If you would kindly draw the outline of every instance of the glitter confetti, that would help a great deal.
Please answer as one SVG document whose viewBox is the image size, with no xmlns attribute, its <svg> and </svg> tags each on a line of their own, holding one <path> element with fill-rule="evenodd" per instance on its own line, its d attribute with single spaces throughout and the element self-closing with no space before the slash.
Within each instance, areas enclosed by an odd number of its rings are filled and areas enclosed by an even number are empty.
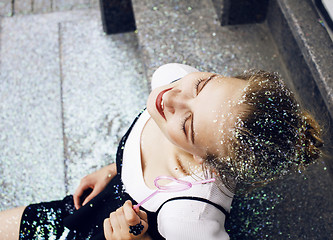
<svg viewBox="0 0 333 240">
<path fill-rule="evenodd" d="M 149 77 L 158 66 L 168 62 L 185 62 L 201 70 L 217 72 L 227 75 L 231 75 L 244 69 L 252 67 L 280 72 L 286 76 L 279 55 L 271 41 L 269 32 L 265 25 L 254 25 L 221 27 L 210 1 L 167 1 L 155 11 L 156 1 L 132 1 L 136 12 L 138 29 L 133 37 L 140 39 L 145 68 Z M 331 182 L 324 162 L 320 162 L 309 170 L 269 184 L 244 196 L 235 196 L 230 220 L 227 224 L 228 232 L 232 239 L 333 239 L 331 223 L 333 217 Z M 99 115 L 97 127 L 92 130 L 82 131 L 83 126 L 78 128 L 78 133 L 72 132 L 71 155 L 80 160 L 81 156 L 98 156 L 103 160 L 89 158 L 90 167 L 81 171 L 75 171 L 71 173 L 81 175 L 113 158 L 112 154 L 102 154 L 98 151 L 92 152 L 83 150 L 101 136 L 105 136 L 98 127 L 112 120 L 112 114 L 104 117 Z M 30 161 L 36 165 L 40 162 L 29 155 L 33 149 L 38 149 L 37 145 L 31 148 L 27 139 L 20 143 L 17 151 L 13 150 L 15 146 L 14 137 L 2 132 L 1 139 L 5 158 L 1 159 L 1 176 L 11 176 L 2 170 L 8 166 L 13 166 L 12 160 Z M 5 55 L 10 49 L 17 52 L 11 56 L 18 56 L 18 44 L 13 49 L 8 42 L 15 43 L 15 39 L 5 39 L 10 29 L 21 29 L 16 31 L 22 38 L 16 39 L 16 43 L 30 37 L 22 32 L 30 23 L 35 25 L 31 28 L 37 30 L 42 23 L 36 21 L 31 15 L 24 18 L 1 18 L 1 56 Z M 23 200 L 15 198 L 20 191 L 24 201 L 31 201 L 34 193 L 25 186 L 19 183 L 21 176 L 27 176 L 28 171 L 24 170 L 15 177 L 13 182 L 9 182 L 7 178 L 1 178 L 1 185 L 7 187 L 1 196 L 3 208 L 22 204 Z M 68 12 L 66 20 L 75 23 L 79 20 L 79 27 L 83 31 L 85 25 L 90 26 L 91 19 L 97 19 L 97 14 L 89 15 L 89 12 L 75 12 Z M 5 66 L 13 63 L 8 57 L 2 60 L 1 73 L 2 79 L 23 79 L 24 74 L 13 64 L 14 78 L 10 71 L 3 71 Z M 106 124 L 109 133 L 115 132 L 118 126 L 126 125 L 125 121 L 111 126 Z M 58 19 L 59 15 L 45 15 L 45 22 L 51 26 L 54 18 Z M 2 119 L 6 119 L 10 123 L 12 112 L 7 107 Z M 22 131 L 19 125 L 9 124 L 10 128 L 16 133 Z M 101 139 L 93 146 L 105 146 Z M 44 30 L 47 40 L 52 38 L 48 31 Z M 35 80 L 46 78 L 44 74 L 39 74 Z M 142 73 L 142 68 L 138 65 L 134 70 Z M 41 153 L 41 157 L 49 160 L 49 155 Z M 167 47 L 159 49 L 162 40 Z M 37 193 L 39 197 L 44 198 L 49 196 Z M 16 88 L 5 88 L 15 93 Z M 69 34 L 71 23 L 66 25 Z M 53 67 L 47 66 L 47 70 L 48 74 Z M 73 71 L 79 71 L 80 67 L 76 66 Z M 84 118 L 84 114 L 80 113 L 77 117 Z M 99 27 L 93 26 L 92 33 Z M 97 59 L 103 58 L 103 51 Z M 192 11 L 186 10 L 190 4 Z M 32 46 L 28 44 L 24 50 L 28 49 Z M 124 45 L 115 45 L 121 49 Z M 28 155 L 22 152 L 27 149 Z M 57 155 L 50 152 L 51 157 Z M 55 191 L 63 193 L 63 189 Z M 38 126 L 35 130 L 42 131 Z M 87 14 L 90 20 L 85 20 Z M 211 33 L 217 33 L 213 38 Z M 112 75 L 110 70 L 106 75 Z M 41 189 L 37 183 L 36 189 Z M 85 135 L 89 139 L 84 141 Z M 34 141 L 39 139 L 33 136 Z M 71 181 L 74 189 L 75 183 Z M 45 35 L 35 34 L 40 37 Z M 282 113 L 287 116 L 288 112 Z M 24 24 L 15 25 L 20 22 Z M 44 95 L 50 97 L 48 93 Z M 9 154 L 14 152 L 14 156 Z M 58 178 L 62 181 L 63 177 Z"/>
</svg>

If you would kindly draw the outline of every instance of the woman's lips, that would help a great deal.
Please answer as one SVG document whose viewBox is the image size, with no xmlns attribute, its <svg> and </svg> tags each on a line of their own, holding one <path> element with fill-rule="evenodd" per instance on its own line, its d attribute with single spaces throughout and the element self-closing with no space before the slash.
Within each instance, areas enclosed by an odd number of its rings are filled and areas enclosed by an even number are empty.
<svg viewBox="0 0 333 240">
<path fill-rule="evenodd" d="M 162 103 L 163 99 L 162 98 L 164 93 L 172 89 L 173 88 L 170 88 L 166 89 L 160 92 L 157 97 L 156 100 L 155 105 L 157 110 L 164 119 L 166 120 L 164 112 L 164 106 L 163 108 Z"/>
</svg>

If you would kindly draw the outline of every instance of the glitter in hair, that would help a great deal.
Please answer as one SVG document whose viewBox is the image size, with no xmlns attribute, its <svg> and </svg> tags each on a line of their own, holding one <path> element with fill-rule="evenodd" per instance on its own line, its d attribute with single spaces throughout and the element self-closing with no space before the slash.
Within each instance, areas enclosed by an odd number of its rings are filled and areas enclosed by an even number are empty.
<svg viewBox="0 0 333 240">
<path fill-rule="evenodd" d="M 249 186 L 254 187 L 271 181 L 293 171 L 301 169 L 308 165 L 320 156 L 320 152 L 319 147 L 323 146 L 319 135 L 320 131 L 318 125 L 308 113 L 302 111 L 293 94 L 285 85 L 277 74 L 260 71 L 250 70 L 237 77 L 249 81 L 238 104 L 241 108 L 236 114 L 236 119 L 228 137 L 227 143 L 227 150 L 225 156 L 219 157 L 209 156 L 207 159 L 207 164 L 218 171 L 222 180 L 229 189 L 234 191 L 237 184 L 241 186 Z"/>
</svg>

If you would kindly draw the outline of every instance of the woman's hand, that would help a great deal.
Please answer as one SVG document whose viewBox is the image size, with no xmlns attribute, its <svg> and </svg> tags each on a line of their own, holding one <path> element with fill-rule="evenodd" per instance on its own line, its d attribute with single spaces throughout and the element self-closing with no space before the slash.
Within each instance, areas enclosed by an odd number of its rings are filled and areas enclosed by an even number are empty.
<svg viewBox="0 0 333 240">
<path fill-rule="evenodd" d="M 116 174 L 117 172 L 116 168 L 116 164 L 115 163 L 104 167 L 97 171 L 82 178 L 79 186 L 76 190 L 73 197 L 74 199 L 74 204 L 76 209 L 78 209 L 83 206 L 102 191 L 103 191 L 106 186 Z"/>
<path fill-rule="evenodd" d="M 107 240 L 120 240 L 141 239 L 151 239 L 147 234 L 145 234 L 148 228 L 147 214 L 145 212 L 138 209 L 134 210 L 131 201 L 127 200 L 122 207 L 118 208 L 116 211 L 111 213 L 109 218 L 104 220 L 104 235 Z"/>
</svg>

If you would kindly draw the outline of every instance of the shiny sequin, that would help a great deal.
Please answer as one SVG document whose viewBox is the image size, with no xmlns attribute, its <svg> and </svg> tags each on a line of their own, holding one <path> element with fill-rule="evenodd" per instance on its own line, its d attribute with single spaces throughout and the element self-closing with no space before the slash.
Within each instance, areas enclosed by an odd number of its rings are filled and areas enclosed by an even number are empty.
<svg viewBox="0 0 333 240">
<path fill-rule="evenodd" d="M 60 201 L 48 202 L 37 204 L 29 205 L 25 210 L 23 214 L 21 225 L 20 234 L 20 239 L 46 239 L 55 240 L 60 238 L 63 233 L 64 229 L 62 222 L 65 216 L 73 213 L 75 208 L 74 209 L 72 198 L 67 196 L 64 200 Z"/>
</svg>

